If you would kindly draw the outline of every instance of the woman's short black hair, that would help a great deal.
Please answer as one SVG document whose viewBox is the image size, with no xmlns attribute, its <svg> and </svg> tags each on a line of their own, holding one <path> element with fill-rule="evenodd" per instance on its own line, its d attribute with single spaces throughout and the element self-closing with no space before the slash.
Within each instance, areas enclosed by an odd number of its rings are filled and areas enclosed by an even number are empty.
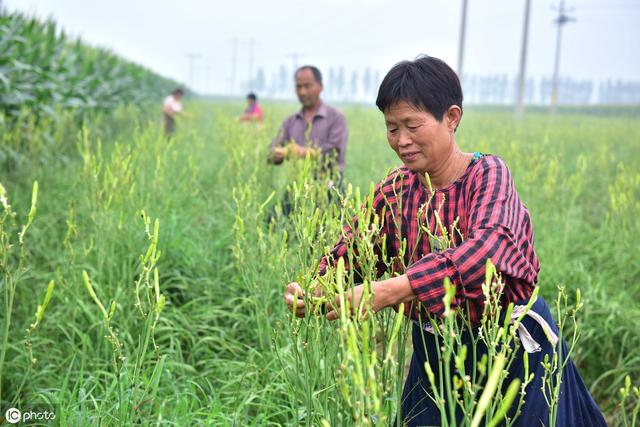
<svg viewBox="0 0 640 427">
<path fill-rule="evenodd" d="M 385 76 L 380 86 L 376 101 L 377 107 L 383 112 L 392 105 L 401 101 L 406 102 L 417 108 L 433 115 L 438 121 L 442 121 L 445 112 L 453 105 L 458 105 L 462 111 L 463 95 L 459 79 L 453 69 L 440 59 L 426 55 L 420 55 L 413 61 L 403 61 L 396 64 Z"/>
<path fill-rule="evenodd" d="M 294 74 L 294 79 L 297 78 L 297 74 L 301 71 L 305 69 L 309 69 L 313 74 L 316 81 L 318 83 L 322 85 L 322 75 L 320 71 L 317 67 L 310 65 L 303 65 L 296 70 Z"/>
<path fill-rule="evenodd" d="M 254 93 L 250 93 L 247 95 L 247 99 L 249 99 L 253 101 L 257 101 L 257 97 Z"/>
</svg>

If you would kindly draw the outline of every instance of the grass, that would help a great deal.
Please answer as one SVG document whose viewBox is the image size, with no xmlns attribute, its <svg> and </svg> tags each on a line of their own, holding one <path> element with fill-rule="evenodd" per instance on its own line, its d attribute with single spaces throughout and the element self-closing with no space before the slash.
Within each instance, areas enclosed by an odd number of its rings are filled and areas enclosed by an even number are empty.
<svg viewBox="0 0 640 427">
<path fill-rule="evenodd" d="M 309 279 L 312 262 L 334 241 L 339 232 L 339 211 L 317 218 L 312 234 L 314 207 L 302 198 L 296 221 L 269 226 L 267 218 L 289 182 L 300 182 L 300 165 L 291 163 L 275 168 L 265 163 L 266 148 L 281 119 L 296 105 L 266 105 L 266 121 L 262 130 L 236 123 L 233 116 L 243 108 L 235 103 L 191 102 L 192 117 L 178 123 L 179 133 L 171 142 L 162 137 L 159 119 L 144 109 L 127 108 L 112 116 L 97 115 L 79 130 L 74 121 L 48 125 L 46 133 L 59 132 L 50 144 L 36 122 L 26 128 L 38 156 L 15 145 L 5 165 L 2 182 L 16 217 L 3 226 L 13 247 L 4 247 L 1 325 L 10 320 L 8 335 L 3 332 L 5 359 L 1 372 L 0 407 L 54 407 L 61 425 L 119 425 L 135 423 L 171 425 L 245 425 L 316 424 L 327 418 L 335 426 L 354 422 L 337 385 L 349 385 L 349 378 L 325 368 L 339 362 L 342 335 L 335 327 L 294 327 L 281 299 L 287 281 Z M 554 301 L 559 284 L 571 295 L 580 287 L 584 308 L 578 318 L 580 336 L 574 357 L 587 385 L 613 425 L 624 425 L 618 394 L 628 374 L 633 385 L 640 380 L 640 276 L 638 236 L 640 229 L 640 124 L 630 116 L 562 114 L 554 118 L 534 111 L 519 124 L 506 112 L 471 109 L 465 113 L 457 138 L 463 149 L 502 155 L 511 169 L 519 193 L 531 212 L 541 265 L 540 292 L 549 301 Z M 398 161 L 386 144 L 383 121 L 377 111 L 361 106 L 344 106 L 350 128 L 346 180 L 366 193 L 371 181 L 377 181 Z M 39 187 L 36 216 L 24 236 L 24 253 L 21 258 L 17 235 L 29 214 L 33 184 L 37 179 Z M 26 334 L 52 280 L 56 285 L 37 328 Z M 85 287 L 82 271 L 86 271 L 97 298 L 105 308 L 106 317 Z M 144 257 L 157 235 L 157 260 L 152 266 Z M 156 321 L 154 316 L 160 294 L 167 299 Z M 15 286 L 13 304 L 3 295 Z M 153 281 L 157 267 L 159 293 Z M 154 219 L 159 218 L 158 235 L 154 230 Z M 117 307 L 110 317 L 112 300 Z M 136 288 L 142 300 L 137 305 Z M 633 395 L 626 400 L 631 409 Z"/>
</svg>

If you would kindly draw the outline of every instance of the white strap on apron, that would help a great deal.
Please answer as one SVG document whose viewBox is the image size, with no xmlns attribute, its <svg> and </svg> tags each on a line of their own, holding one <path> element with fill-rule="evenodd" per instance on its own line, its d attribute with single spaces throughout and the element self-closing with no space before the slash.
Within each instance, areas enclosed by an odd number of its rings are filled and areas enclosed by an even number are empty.
<svg viewBox="0 0 640 427">
<path fill-rule="evenodd" d="M 528 353 L 532 353 L 541 351 L 541 346 L 530 334 L 521 321 L 518 326 L 518 334 L 524 348 Z M 543 330 L 547 338 L 552 344 L 554 348 L 558 341 L 558 338 L 544 318 L 537 313 L 530 309 L 526 314 L 538 323 Z M 526 305 L 518 305 L 514 307 L 511 317 L 511 323 L 513 323 L 525 312 Z"/>
<path fill-rule="evenodd" d="M 518 335 L 523 346 L 527 353 L 541 352 L 541 346 L 531 335 L 521 321 L 518 326 Z M 558 341 L 558 338 L 544 318 L 537 313 L 530 309 L 526 314 L 539 324 L 542 328 L 547 338 L 552 344 L 554 348 Z M 514 323 L 524 312 L 526 308 L 526 305 L 515 305 L 510 319 L 510 323 Z M 422 323 L 422 329 L 432 334 L 435 332 L 431 322 L 427 321 Z M 420 325 L 418 321 L 413 321 L 418 325 Z"/>
</svg>

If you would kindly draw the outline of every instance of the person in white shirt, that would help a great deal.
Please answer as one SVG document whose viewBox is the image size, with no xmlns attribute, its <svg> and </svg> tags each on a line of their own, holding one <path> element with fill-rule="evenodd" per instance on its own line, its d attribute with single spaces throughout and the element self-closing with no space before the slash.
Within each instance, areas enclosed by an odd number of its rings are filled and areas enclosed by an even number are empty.
<svg viewBox="0 0 640 427">
<path fill-rule="evenodd" d="M 165 128 L 165 133 L 168 135 L 172 135 L 175 131 L 175 115 L 185 115 L 182 111 L 182 107 L 181 100 L 184 94 L 183 90 L 177 87 L 171 94 L 164 99 L 163 105 L 163 109 Z"/>
</svg>

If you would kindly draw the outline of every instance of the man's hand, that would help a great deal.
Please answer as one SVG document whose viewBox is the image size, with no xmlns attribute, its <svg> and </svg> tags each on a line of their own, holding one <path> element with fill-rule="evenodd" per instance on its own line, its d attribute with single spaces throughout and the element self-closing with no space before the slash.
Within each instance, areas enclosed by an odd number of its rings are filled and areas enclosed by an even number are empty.
<svg viewBox="0 0 640 427">
<path fill-rule="evenodd" d="M 305 147 L 298 145 L 295 141 L 291 141 L 287 146 L 285 150 L 285 156 L 305 158 L 307 150 Z"/>
<path fill-rule="evenodd" d="M 295 144 L 294 147 L 295 147 L 295 151 L 298 157 L 303 158 L 306 156 L 307 150 L 306 148 Z"/>
<path fill-rule="evenodd" d="M 283 147 L 274 147 L 271 152 L 272 160 L 276 163 L 280 163 L 284 160 L 285 154 L 285 148 Z"/>
<path fill-rule="evenodd" d="M 316 148 L 310 148 L 306 150 L 309 152 L 309 153 L 312 159 L 316 159 L 319 155 L 320 154 L 320 150 Z"/>
</svg>

